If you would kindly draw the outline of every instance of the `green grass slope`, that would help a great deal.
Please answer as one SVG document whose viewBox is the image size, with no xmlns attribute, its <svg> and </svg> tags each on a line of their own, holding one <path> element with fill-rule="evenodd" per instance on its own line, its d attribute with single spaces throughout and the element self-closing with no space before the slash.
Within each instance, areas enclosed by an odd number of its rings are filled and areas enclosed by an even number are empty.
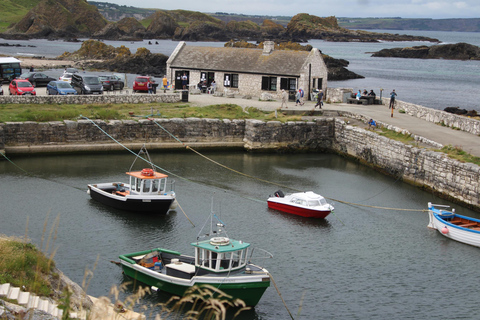
<svg viewBox="0 0 480 320">
<path fill-rule="evenodd" d="M 15 23 L 19 21 L 33 8 L 41 1 L 39 0 L 0 0 L 0 33 L 4 32 L 10 24 Z"/>
</svg>

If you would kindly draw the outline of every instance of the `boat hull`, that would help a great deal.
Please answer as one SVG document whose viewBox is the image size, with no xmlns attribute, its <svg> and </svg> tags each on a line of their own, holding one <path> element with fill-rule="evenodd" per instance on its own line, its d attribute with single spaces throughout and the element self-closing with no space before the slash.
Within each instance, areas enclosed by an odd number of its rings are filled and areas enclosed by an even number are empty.
<svg viewBox="0 0 480 320">
<path fill-rule="evenodd" d="M 311 218 L 320 218 L 322 219 L 327 217 L 331 212 L 331 210 L 316 210 L 310 209 L 294 206 L 288 204 L 277 202 L 273 200 L 268 200 L 267 202 L 269 208 L 289 213 L 304 217 Z"/>
<path fill-rule="evenodd" d="M 124 274 L 136 280 L 149 286 L 154 286 L 163 291 L 176 295 L 183 296 L 188 289 L 194 286 L 210 285 L 233 297 L 233 299 L 240 299 L 244 301 L 247 306 L 256 306 L 270 283 L 268 275 L 253 277 L 258 281 L 247 281 L 235 278 L 242 278 L 233 276 L 231 278 L 195 276 L 191 279 L 179 279 L 156 272 L 140 266 L 136 264 L 131 264 L 125 261 L 121 261 Z"/>
<path fill-rule="evenodd" d="M 149 198 L 117 196 L 101 190 L 90 185 L 89 186 L 89 192 L 92 199 L 111 207 L 122 210 L 135 212 L 157 214 L 166 214 L 175 200 L 175 197 L 167 197 L 155 199 Z"/>
<path fill-rule="evenodd" d="M 435 229 L 442 235 L 453 240 L 463 243 L 478 247 L 480 247 L 480 231 L 467 228 L 456 225 L 451 223 L 443 218 L 438 209 L 429 206 L 429 223 L 428 227 Z M 480 220 L 460 215 L 455 214 L 451 216 L 451 218 L 455 217 L 459 218 L 464 219 L 473 223 L 478 223 Z"/>
</svg>

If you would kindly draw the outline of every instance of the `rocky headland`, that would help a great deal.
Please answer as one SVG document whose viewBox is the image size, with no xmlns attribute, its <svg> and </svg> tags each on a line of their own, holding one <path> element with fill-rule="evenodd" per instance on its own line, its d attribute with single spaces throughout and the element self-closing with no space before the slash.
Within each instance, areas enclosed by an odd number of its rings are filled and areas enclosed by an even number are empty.
<svg viewBox="0 0 480 320">
<path fill-rule="evenodd" d="M 322 39 L 328 41 L 357 41 L 365 42 L 388 41 L 421 41 L 438 42 L 438 40 L 426 37 L 417 37 L 405 35 L 381 33 L 345 29 L 339 26 L 337 18 L 332 16 L 323 18 L 305 13 L 296 14 L 288 23 L 286 27 L 270 19 L 266 19 L 259 23 L 248 20 L 244 21 L 233 20 L 226 22 L 206 13 L 184 10 L 156 10 L 152 15 L 140 21 L 133 17 L 126 17 L 116 22 L 107 21 L 95 5 L 90 4 L 84 0 L 45 0 L 40 2 L 34 7 L 19 21 L 13 24 L 0 37 L 8 39 L 29 39 L 33 38 L 62 39 L 89 38 L 113 40 L 152 39 L 167 39 L 191 41 L 228 41 L 232 39 L 261 42 L 267 40 L 305 42 L 311 39 Z"/>
<path fill-rule="evenodd" d="M 384 49 L 372 54 L 373 57 L 388 57 L 405 58 L 428 59 L 437 59 L 460 60 L 480 60 L 480 47 L 465 43 L 458 43 L 454 44 L 450 44 L 426 46 L 419 46 L 400 48 Z"/>
</svg>

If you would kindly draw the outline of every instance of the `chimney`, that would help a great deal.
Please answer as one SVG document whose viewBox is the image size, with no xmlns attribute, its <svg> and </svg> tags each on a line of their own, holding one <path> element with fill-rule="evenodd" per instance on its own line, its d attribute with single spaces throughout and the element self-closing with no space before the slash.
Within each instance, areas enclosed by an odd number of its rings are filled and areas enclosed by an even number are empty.
<svg viewBox="0 0 480 320">
<path fill-rule="evenodd" d="M 265 55 L 269 55 L 270 53 L 274 51 L 274 41 L 264 41 L 263 46 L 264 44 L 263 53 L 261 54 Z"/>
</svg>

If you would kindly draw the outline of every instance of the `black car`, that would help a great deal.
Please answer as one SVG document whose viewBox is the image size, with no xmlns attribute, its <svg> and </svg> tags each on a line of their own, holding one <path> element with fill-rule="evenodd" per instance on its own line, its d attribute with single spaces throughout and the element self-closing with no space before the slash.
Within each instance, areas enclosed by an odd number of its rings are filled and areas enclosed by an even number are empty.
<svg viewBox="0 0 480 320">
<path fill-rule="evenodd" d="M 74 73 L 72 76 L 71 85 L 76 90 L 78 94 L 103 94 L 103 87 L 100 81 L 98 76 L 95 75 Z"/>
<path fill-rule="evenodd" d="M 102 75 L 98 77 L 103 86 L 104 90 L 112 90 L 112 91 L 116 89 L 122 90 L 124 87 L 124 82 L 122 79 L 115 75 Z"/>
<path fill-rule="evenodd" d="M 41 86 L 46 86 L 49 82 L 57 80 L 57 79 L 50 77 L 43 73 L 37 72 L 29 72 L 21 74 L 18 78 L 18 79 L 28 80 L 34 87 Z"/>
</svg>

